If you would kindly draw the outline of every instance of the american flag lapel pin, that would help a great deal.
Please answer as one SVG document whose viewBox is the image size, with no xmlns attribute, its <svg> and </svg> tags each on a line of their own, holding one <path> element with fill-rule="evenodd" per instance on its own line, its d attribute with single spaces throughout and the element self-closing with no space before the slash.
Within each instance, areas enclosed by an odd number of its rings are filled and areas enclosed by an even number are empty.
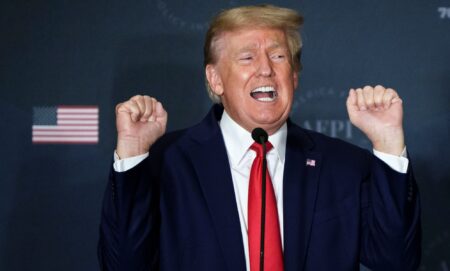
<svg viewBox="0 0 450 271">
<path fill-rule="evenodd" d="M 316 165 L 316 160 L 312 159 L 307 159 L 306 162 L 306 166 L 308 166 L 315 167 Z"/>
</svg>

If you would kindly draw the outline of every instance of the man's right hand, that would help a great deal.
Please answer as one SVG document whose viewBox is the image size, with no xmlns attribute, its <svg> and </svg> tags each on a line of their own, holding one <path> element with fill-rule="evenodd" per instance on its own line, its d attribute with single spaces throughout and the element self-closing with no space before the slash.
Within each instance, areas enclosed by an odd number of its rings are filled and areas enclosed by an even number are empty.
<svg viewBox="0 0 450 271">
<path fill-rule="evenodd" d="M 116 124 L 118 136 L 116 151 L 117 155 L 122 159 L 143 154 L 149 151 L 152 144 L 165 133 L 167 121 L 167 113 L 164 109 L 161 103 L 154 98 L 148 96 L 136 95 L 131 98 L 127 101 L 120 103 L 116 106 Z"/>
</svg>

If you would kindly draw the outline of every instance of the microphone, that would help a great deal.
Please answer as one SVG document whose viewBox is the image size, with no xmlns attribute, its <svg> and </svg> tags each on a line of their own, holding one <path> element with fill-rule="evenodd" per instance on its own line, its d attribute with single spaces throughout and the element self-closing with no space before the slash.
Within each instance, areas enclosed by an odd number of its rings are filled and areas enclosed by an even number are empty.
<svg viewBox="0 0 450 271">
<path fill-rule="evenodd" d="M 258 127 L 258 128 L 253 129 L 252 133 L 252 138 L 258 143 L 262 145 L 263 149 L 262 173 L 262 190 L 261 213 L 261 228 L 260 226 L 261 231 L 260 236 L 260 271 L 264 271 L 264 252 L 265 230 L 266 196 L 266 174 L 267 170 L 266 149 L 266 144 L 265 144 L 268 140 L 268 136 L 267 132 L 263 129 Z"/>
<path fill-rule="evenodd" d="M 268 136 L 267 132 L 263 129 L 258 127 L 258 128 L 253 129 L 252 134 L 251 132 L 252 137 L 257 143 L 262 144 L 263 144 L 268 141 Z"/>
</svg>

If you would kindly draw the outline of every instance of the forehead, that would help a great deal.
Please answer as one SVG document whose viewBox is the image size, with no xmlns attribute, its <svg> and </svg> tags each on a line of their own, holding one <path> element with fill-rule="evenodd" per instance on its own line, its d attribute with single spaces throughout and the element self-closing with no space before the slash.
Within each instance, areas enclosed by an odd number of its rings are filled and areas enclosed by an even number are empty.
<svg viewBox="0 0 450 271">
<path fill-rule="evenodd" d="M 251 28 L 247 27 L 245 28 L 240 28 L 232 31 L 228 31 L 221 34 L 217 40 L 217 44 L 219 48 L 230 50 L 239 50 L 265 48 L 280 48 L 278 47 L 288 48 L 285 34 L 282 30 L 275 28 Z"/>
</svg>

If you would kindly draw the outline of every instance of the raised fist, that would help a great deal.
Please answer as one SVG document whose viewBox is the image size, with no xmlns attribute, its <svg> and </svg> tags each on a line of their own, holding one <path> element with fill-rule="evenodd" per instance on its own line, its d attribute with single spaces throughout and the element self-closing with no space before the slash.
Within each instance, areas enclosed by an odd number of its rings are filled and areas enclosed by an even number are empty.
<svg viewBox="0 0 450 271">
<path fill-rule="evenodd" d="M 374 87 L 366 86 L 364 88 L 350 89 L 347 101 L 347 108 L 350 120 L 357 127 L 367 136 L 372 143 L 374 148 L 379 151 L 395 155 L 400 155 L 404 148 L 404 136 L 402 123 L 403 117 L 403 112 L 402 101 L 395 90 L 378 85 Z"/>
<path fill-rule="evenodd" d="M 146 153 L 154 142 L 165 133 L 167 121 L 167 113 L 164 109 L 161 103 L 154 98 L 149 96 L 135 95 L 127 101 L 120 103 L 116 106 L 116 125 L 118 134 L 116 152 L 121 159 Z"/>
</svg>

